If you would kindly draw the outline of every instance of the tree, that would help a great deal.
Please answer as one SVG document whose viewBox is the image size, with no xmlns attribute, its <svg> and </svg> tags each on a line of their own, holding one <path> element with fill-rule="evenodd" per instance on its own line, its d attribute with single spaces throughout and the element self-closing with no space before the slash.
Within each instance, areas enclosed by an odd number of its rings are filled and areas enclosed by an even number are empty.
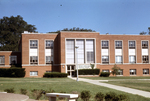
<svg viewBox="0 0 150 101">
<path fill-rule="evenodd" d="M 10 18 L 8 17 L 3 17 L 3 19 L 0 19 L 0 51 L 18 51 L 18 44 L 20 40 L 21 34 L 21 33 L 25 32 L 23 31 L 35 32 L 36 28 L 33 26 L 35 25 L 27 24 L 20 15 L 17 15 L 17 17 L 11 16 Z"/>
<path fill-rule="evenodd" d="M 120 67 L 117 67 L 116 63 L 112 69 L 112 74 L 115 75 L 119 74 L 119 70 L 121 70 Z"/>
<path fill-rule="evenodd" d="M 145 31 L 141 32 L 140 31 L 140 35 L 146 35 L 147 32 L 143 32 Z"/>
<path fill-rule="evenodd" d="M 90 32 L 96 32 L 94 30 L 81 28 L 77 27 L 78 28 L 74 27 L 69 29 L 67 28 L 62 29 L 64 30 L 59 30 L 52 32 L 47 32 L 50 33 L 59 33 L 61 31 L 77 31 Z"/>
</svg>

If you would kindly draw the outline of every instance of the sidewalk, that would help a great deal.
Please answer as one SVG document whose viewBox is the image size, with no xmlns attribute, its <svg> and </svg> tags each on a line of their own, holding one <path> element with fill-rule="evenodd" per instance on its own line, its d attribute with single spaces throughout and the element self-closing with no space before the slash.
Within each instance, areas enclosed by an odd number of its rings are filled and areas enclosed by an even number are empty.
<svg viewBox="0 0 150 101">
<path fill-rule="evenodd" d="M 126 87 L 118 86 L 110 84 L 99 82 L 101 81 L 105 81 L 103 80 L 93 80 L 81 78 L 79 78 L 79 81 L 87 82 L 93 84 L 106 87 L 117 90 L 122 91 L 128 93 L 135 94 L 145 97 L 150 98 L 150 92 L 139 90 Z M 72 78 L 70 79 L 76 80 L 76 78 Z M 107 79 L 106 81 L 108 81 Z"/>
</svg>

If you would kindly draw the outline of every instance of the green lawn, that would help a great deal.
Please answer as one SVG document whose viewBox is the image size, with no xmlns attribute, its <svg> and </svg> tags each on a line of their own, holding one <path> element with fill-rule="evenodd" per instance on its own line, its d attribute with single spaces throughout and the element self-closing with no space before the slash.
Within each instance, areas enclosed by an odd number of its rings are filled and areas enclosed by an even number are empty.
<svg viewBox="0 0 150 101">
<path fill-rule="evenodd" d="M 130 94 L 115 90 L 104 87 L 99 86 L 83 82 L 77 82 L 68 78 L 0 78 L 0 91 L 4 91 L 4 89 L 13 88 L 14 88 L 16 92 L 14 93 L 20 93 L 20 89 L 23 88 L 23 89 L 27 89 L 28 91 L 27 95 L 31 98 L 33 98 L 31 92 L 32 89 L 42 89 L 47 90 L 51 88 L 53 90 L 55 90 L 55 92 L 62 92 L 71 93 L 72 91 L 76 91 L 80 93 L 81 91 L 85 90 L 89 90 L 91 92 L 92 96 L 92 99 L 91 97 L 90 101 L 94 101 L 94 97 L 97 92 L 103 92 L 104 94 L 111 91 L 116 92 L 118 94 L 125 94 L 129 96 L 130 101 L 150 101 L 150 99 L 149 98 L 145 98 L 137 95 Z M 81 99 L 77 100 L 80 101 L 81 101 Z M 41 98 L 44 99 L 44 97 Z"/>
<path fill-rule="evenodd" d="M 112 81 L 108 81 L 107 83 L 116 85 L 128 87 L 137 89 L 141 90 L 148 91 L 150 92 L 150 80 L 137 80 L 133 79 L 135 80 L 131 79 L 133 80 L 122 80 L 114 81 L 116 80 Z"/>
<path fill-rule="evenodd" d="M 95 80 L 109 80 L 122 79 L 150 79 L 150 76 L 144 76 L 146 77 L 142 76 L 144 77 L 140 76 L 130 76 L 126 77 L 122 76 L 115 76 L 117 77 L 113 76 L 111 77 L 83 77 L 85 78 Z"/>
</svg>

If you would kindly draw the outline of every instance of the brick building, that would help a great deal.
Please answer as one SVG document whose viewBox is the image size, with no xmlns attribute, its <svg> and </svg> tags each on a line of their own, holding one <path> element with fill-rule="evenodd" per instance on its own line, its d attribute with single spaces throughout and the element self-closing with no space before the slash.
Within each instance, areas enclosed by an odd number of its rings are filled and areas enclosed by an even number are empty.
<svg viewBox="0 0 150 101">
<path fill-rule="evenodd" d="M 55 71 L 68 73 L 72 77 L 77 63 L 79 69 L 90 68 L 91 63 L 95 65 L 95 68 L 99 68 L 102 72 L 111 72 L 111 69 L 115 64 L 122 69 L 119 75 L 122 76 L 149 76 L 150 65 L 149 54 L 150 56 L 150 51 L 149 47 L 150 43 L 150 35 L 111 35 L 107 34 L 105 35 L 101 35 L 97 32 L 75 32 L 63 31 L 59 33 L 46 33 L 48 34 L 26 32 L 22 33 L 22 36 L 20 41 L 19 52 L 4 51 L 0 51 L 0 68 L 9 68 L 13 64 L 21 64 L 23 69 L 24 67 L 26 71 L 26 77 L 42 77 L 45 72 L 50 72 Z M 75 50 L 77 46 L 77 51 Z"/>
</svg>

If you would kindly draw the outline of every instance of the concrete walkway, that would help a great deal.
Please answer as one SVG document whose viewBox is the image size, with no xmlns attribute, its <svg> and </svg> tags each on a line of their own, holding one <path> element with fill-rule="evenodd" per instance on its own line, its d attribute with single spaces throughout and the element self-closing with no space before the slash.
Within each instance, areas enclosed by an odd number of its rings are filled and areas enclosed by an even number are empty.
<svg viewBox="0 0 150 101">
<path fill-rule="evenodd" d="M 122 91 L 128 93 L 135 94 L 145 97 L 150 98 L 150 92 L 139 90 L 126 87 L 118 86 L 110 84 L 99 82 L 101 81 L 105 81 L 103 80 L 93 80 L 81 78 L 77 79 L 80 81 L 86 82 L 97 85 L 106 87 L 117 90 Z M 70 79 L 76 80 L 76 78 L 72 78 Z M 106 82 L 109 80 L 105 80 Z"/>
</svg>

